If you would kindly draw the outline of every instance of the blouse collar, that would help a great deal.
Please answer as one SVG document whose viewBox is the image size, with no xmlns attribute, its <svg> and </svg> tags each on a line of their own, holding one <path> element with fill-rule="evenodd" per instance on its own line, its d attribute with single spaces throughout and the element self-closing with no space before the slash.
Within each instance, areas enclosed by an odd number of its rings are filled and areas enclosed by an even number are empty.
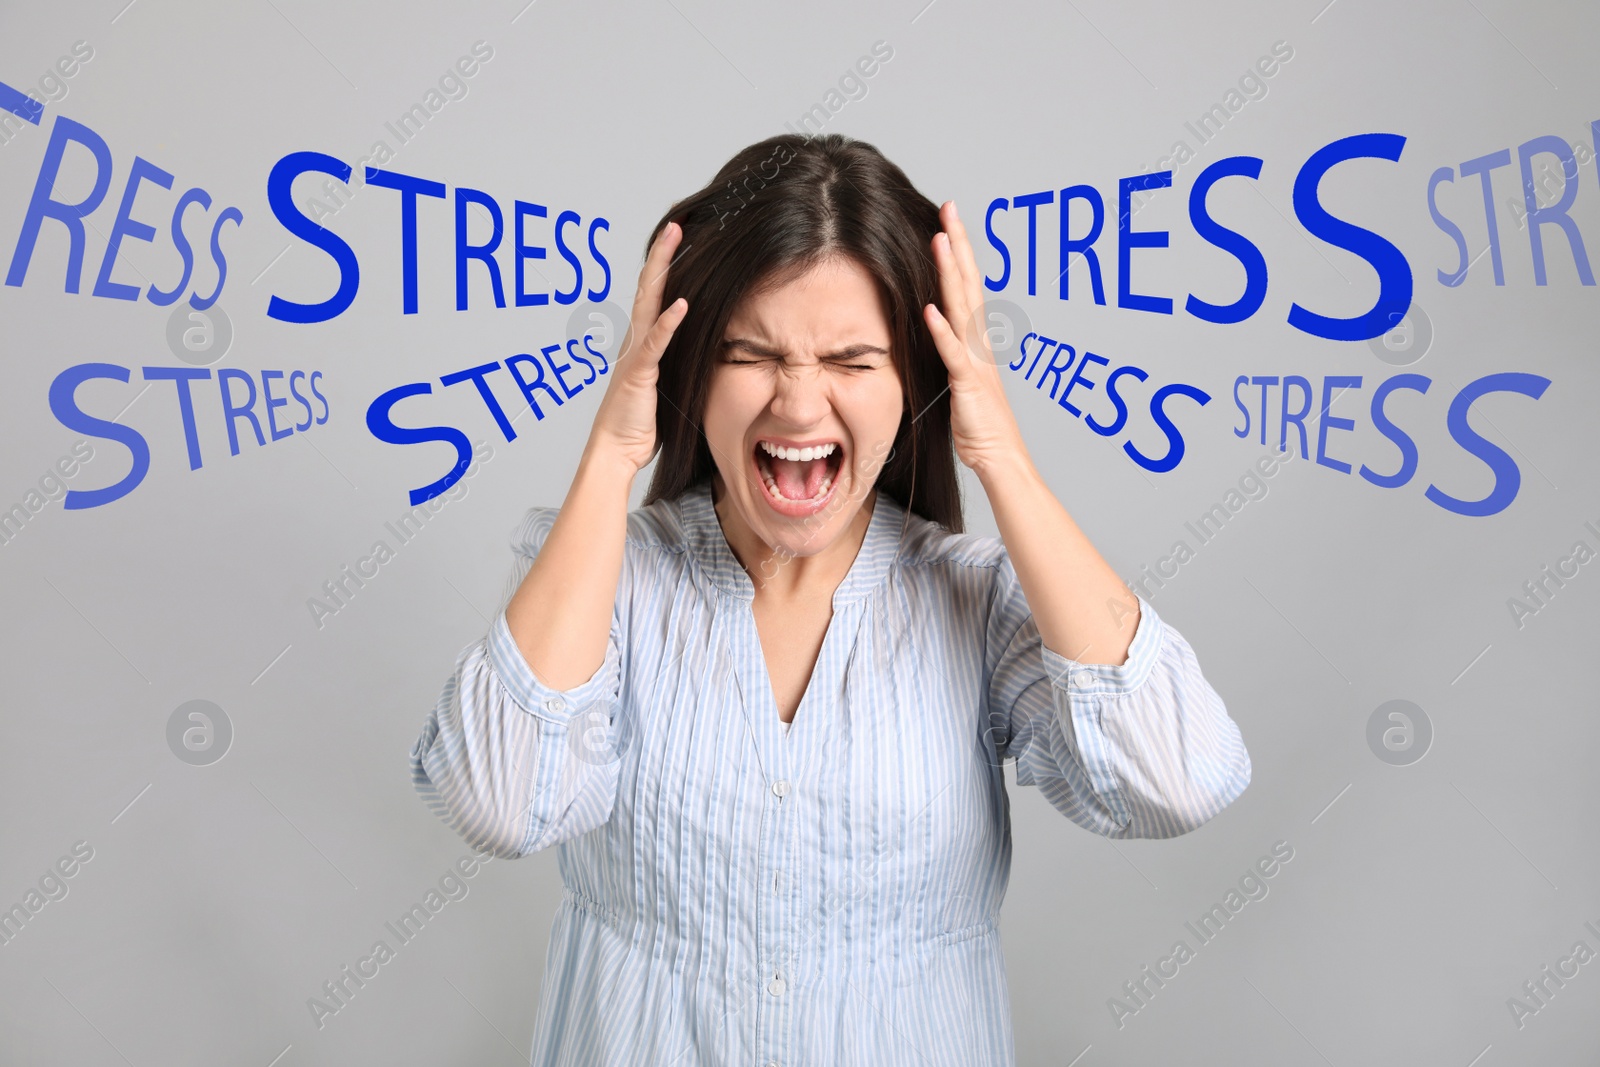
<svg viewBox="0 0 1600 1067">
<path fill-rule="evenodd" d="M 719 589 L 739 599 L 753 600 L 754 584 L 731 549 L 715 511 L 711 482 L 707 480 L 686 490 L 677 501 L 689 550 Z M 879 489 L 864 539 L 857 556 L 832 598 L 835 605 L 863 598 L 870 594 L 885 576 L 898 554 L 906 513 L 904 507 Z"/>
</svg>

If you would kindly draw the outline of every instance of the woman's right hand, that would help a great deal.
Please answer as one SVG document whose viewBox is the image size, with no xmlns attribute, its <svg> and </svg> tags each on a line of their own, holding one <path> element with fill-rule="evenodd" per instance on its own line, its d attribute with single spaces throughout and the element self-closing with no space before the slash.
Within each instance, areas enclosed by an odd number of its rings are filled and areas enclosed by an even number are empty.
<svg viewBox="0 0 1600 1067">
<path fill-rule="evenodd" d="M 640 274 L 627 331 L 611 371 L 611 379 L 595 417 L 587 447 L 631 464 L 635 472 L 648 464 L 655 453 L 657 389 L 660 356 L 687 312 L 687 302 L 681 297 L 663 311 L 660 306 L 668 270 L 683 234 L 678 222 L 670 222 L 660 231 L 648 254 Z"/>
</svg>

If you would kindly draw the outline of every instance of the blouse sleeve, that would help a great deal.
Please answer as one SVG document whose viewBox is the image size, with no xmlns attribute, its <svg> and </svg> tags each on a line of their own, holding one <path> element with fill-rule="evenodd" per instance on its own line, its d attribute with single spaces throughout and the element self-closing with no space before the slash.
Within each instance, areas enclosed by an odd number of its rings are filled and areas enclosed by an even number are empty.
<svg viewBox="0 0 1600 1067">
<path fill-rule="evenodd" d="M 557 508 L 532 508 L 512 533 L 513 567 L 497 613 L 486 636 L 460 651 L 434 710 L 430 712 L 409 757 L 414 786 L 429 808 L 474 847 L 505 859 L 527 855 L 594 829 L 610 817 L 616 794 L 618 762 L 614 754 L 612 733 L 621 682 L 622 612 L 615 608 L 604 661 L 589 679 L 565 691 L 552 688 L 536 677 L 506 626 L 505 607 L 533 563 L 559 513 Z M 626 604 L 629 566 L 626 555 L 616 604 Z"/>
<path fill-rule="evenodd" d="M 1251 780 L 1251 763 L 1238 726 L 1227 713 L 1224 703 L 1202 674 L 1191 646 L 1137 593 L 1141 614 L 1124 664 L 1083 664 L 1044 646 L 1009 558 L 1001 566 L 987 631 L 991 728 L 1000 756 L 1015 756 L 1018 784 L 1038 786 L 1051 804 L 1075 823 L 1110 838 L 1168 838 L 1191 832 L 1211 819 L 1243 792 Z"/>
</svg>

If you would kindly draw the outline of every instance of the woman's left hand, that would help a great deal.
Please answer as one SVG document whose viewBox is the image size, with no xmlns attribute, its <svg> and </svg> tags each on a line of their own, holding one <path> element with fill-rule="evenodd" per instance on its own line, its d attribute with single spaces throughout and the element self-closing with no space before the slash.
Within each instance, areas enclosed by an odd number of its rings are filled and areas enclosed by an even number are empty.
<svg viewBox="0 0 1600 1067">
<path fill-rule="evenodd" d="M 1004 391 L 1001 373 L 989 342 L 981 277 L 971 246 L 952 200 L 939 209 L 944 229 L 933 237 L 931 245 L 941 284 L 944 314 L 932 303 L 924 307 L 924 317 L 949 373 L 954 445 L 958 458 L 980 476 L 998 460 L 1011 460 L 1026 454 L 1021 432 Z"/>
</svg>

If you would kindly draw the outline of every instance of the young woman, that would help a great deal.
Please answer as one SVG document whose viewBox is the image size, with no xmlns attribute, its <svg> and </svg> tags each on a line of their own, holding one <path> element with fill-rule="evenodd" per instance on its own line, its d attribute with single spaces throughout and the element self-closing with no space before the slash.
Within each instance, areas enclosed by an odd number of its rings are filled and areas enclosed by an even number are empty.
<svg viewBox="0 0 1600 1067">
<path fill-rule="evenodd" d="M 464 650 L 411 755 L 415 784 L 436 812 L 473 845 L 512 858 L 558 845 L 564 896 L 553 923 L 533 1052 L 534 1065 L 988 1065 L 1014 1062 L 999 918 L 1012 850 L 1003 761 L 1075 824 L 1112 838 L 1177 836 L 1204 824 L 1245 790 L 1252 768 L 1240 734 L 1183 638 L 1119 580 L 1050 491 L 1028 455 L 982 327 L 982 279 L 953 202 L 937 208 L 872 146 L 837 135 L 775 137 L 739 152 L 706 188 L 672 207 L 653 232 L 623 346 L 564 504 L 531 509 L 516 531 L 509 597 L 485 638 Z M 964 535 L 955 457 L 985 488 L 1001 537 Z M 634 475 L 657 461 L 644 507 L 627 510 Z"/>
</svg>

